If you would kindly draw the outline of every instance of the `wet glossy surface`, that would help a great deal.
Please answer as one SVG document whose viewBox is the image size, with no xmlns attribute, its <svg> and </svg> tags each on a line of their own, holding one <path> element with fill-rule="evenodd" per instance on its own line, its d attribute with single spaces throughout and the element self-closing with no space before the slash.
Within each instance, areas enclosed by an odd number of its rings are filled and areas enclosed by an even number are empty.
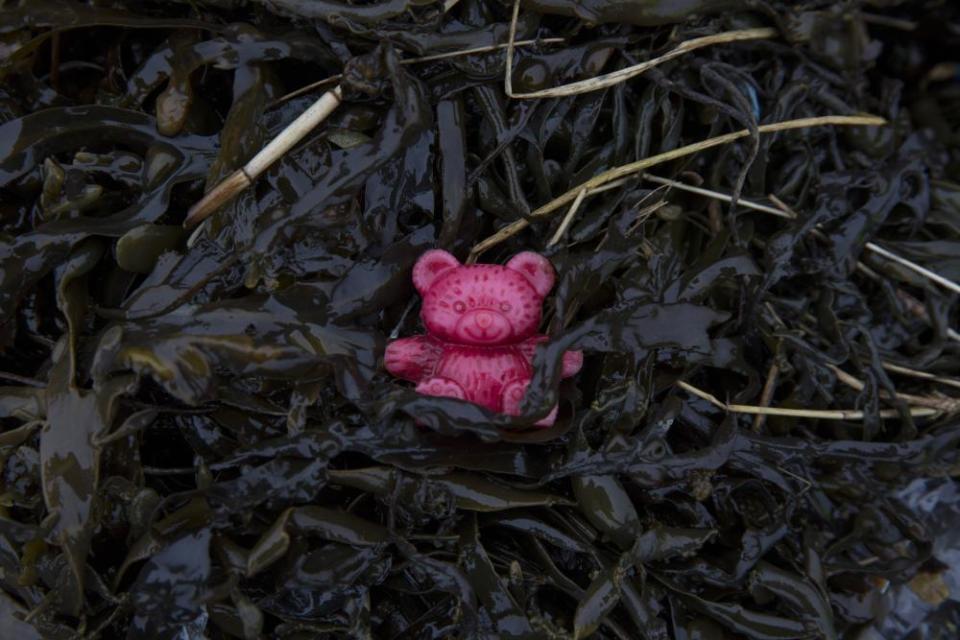
<svg viewBox="0 0 960 640">
<path fill-rule="evenodd" d="M 950 2 L 742 3 L 705 0 L 522 0 L 516 38 L 564 40 L 516 48 L 513 85 L 519 92 L 549 88 L 646 61 L 689 39 L 745 27 L 773 26 L 779 37 L 699 49 L 607 90 L 559 99 L 511 100 L 503 93 L 504 50 L 401 65 L 402 60 L 504 43 L 512 2 L 237 0 L 156 1 L 32 0 L 0 8 L 0 637 L 58 639 L 556 638 L 643 639 L 953 638 L 960 621 L 960 496 L 956 484 L 960 427 L 956 414 L 911 419 L 893 391 L 950 404 L 960 373 L 957 294 L 864 249 L 870 241 L 954 280 L 960 279 L 960 85 L 955 74 L 960 14 Z M 805 129 L 748 139 L 659 166 L 652 173 L 773 206 L 772 193 L 798 213 L 787 219 L 633 178 L 585 199 L 552 246 L 566 206 L 479 258 L 499 268 L 524 250 L 544 255 L 557 274 L 518 331 L 488 317 L 481 329 L 433 321 L 412 282 L 417 257 L 439 247 L 463 263 L 476 243 L 602 171 L 731 131 L 803 116 L 879 113 L 890 127 Z M 388 343 L 433 331 L 468 342 L 550 336 L 519 360 L 530 388 L 514 410 L 419 394 L 383 366 Z M 323 89 L 286 100 L 285 93 L 342 73 L 342 107 L 189 241 L 181 226 L 188 208 L 308 107 Z M 843 421 L 729 414 L 677 387 L 681 379 L 732 403 L 810 410 L 860 409 L 866 419 Z M 560 416 L 550 428 L 531 428 L 557 405 Z M 585 354 L 577 375 L 564 362 L 573 350 Z M 847 386 L 831 367 L 840 367 L 862 385 Z M 904 374 L 902 367 L 941 377 L 946 382 Z"/>
</svg>

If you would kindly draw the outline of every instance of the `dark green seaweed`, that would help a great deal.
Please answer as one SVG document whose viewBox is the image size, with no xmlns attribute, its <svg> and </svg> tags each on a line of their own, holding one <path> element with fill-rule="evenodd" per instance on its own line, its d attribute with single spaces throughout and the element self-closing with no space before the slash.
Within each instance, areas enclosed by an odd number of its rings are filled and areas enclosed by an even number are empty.
<svg viewBox="0 0 960 640">
<path fill-rule="evenodd" d="M 775 37 L 702 47 L 603 90 L 556 98 L 513 99 L 504 91 L 505 50 L 515 0 L 0 0 L 0 638 L 191 640 L 439 639 L 953 639 L 960 624 L 960 303 L 957 290 L 879 254 L 878 247 L 957 283 L 960 271 L 960 6 L 940 1 L 520 0 L 516 34 L 512 82 L 515 92 L 533 92 L 609 73 L 661 55 L 683 42 L 736 29 L 771 27 Z M 385 344 L 423 331 L 410 271 L 420 253 L 439 246 L 466 261 L 477 244 L 518 219 L 530 226 L 478 257 L 497 264 L 524 250 L 543 252 L 557 268 L 523 416 L 509 417 L 457 400 L 421 396 L 382 369 Z M 326 120 L 195 232 L 182 228 L 188 209 L 339 82 L 344 101 Z M 650 168 L 649 173 L 734 199 L 699 195 L 638 174 L 541 218 L 530 213 L 604 171 L 742 128 L 753 136 Z M 758 135 L 757 127 L 796 118 L 863 113 L 883 116 L 885 127 L 815 127 Z M 726 411 L 722 403 L 806 411 L 803 417 Z M 583 371 L 561 380 L 562 355 L 571 348 L 585 352 Z M 560 417 L 549 430 L 531 426 L 556 403 Z M 828 418 L 818 411 L 862 411 L 862 417 Z M 710 393 L 717 403 L 693 395 L 681 382 Z M 778 216 L 746 205 L 787 206 Z"/>
</svg>

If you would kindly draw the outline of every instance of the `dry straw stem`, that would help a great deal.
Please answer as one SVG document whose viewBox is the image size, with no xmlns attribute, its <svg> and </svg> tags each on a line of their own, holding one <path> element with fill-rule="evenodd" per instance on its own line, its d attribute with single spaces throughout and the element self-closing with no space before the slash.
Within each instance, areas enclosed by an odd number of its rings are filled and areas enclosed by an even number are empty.
<svg viewBox="0 0 960 640">
<path fill-rule="evenodd" d="M 525 99 L 570 96 L 595 91 L 618 84 L 641 74 L 658 65 L 700 48 L 725 43 L 748 40 L 767 39 L 778 36 L 778 32 L 772 28 L 758 28 L 730 31 L 684 41 L 672 50 L 656 58 L 625 68 L 596 77 L 583 80 L 556 87 L 525 93 L 514 93 L 512 89 L 512 69 L 515 45 L 514 41 L 518 19 L 520 0 L 515 0 L 511 21 L 506 57 L 504 86 L 506 94 L 512 98 Z"/>
<path fill-rule="evenodd" d="M 677 386 L 723 410 L 733 413 L 801 418 L 835 420 L 862 420 L 865 416 L 865 412 L 857 410 L 822 410 L 767 407 L 724 403 L 711 394 L 683 381 L 677 381 Z M 909 414 L 914 417 L 930 417 L 940 415 L 943 411 L 930 407 L 909 407 Z M 882 418 L 900 418 L 900 413 L 895 410 L 882 410 L 877 413 Z"/>
<path fill-rule="evenodd" d="M 677 181 L 646 173 L 642 175 L 644 180 L 669 187 L 726 202 L 732 202 L 732 197 L 726 194 L 690 185 Z M 796 216 L 792 213 L 773 207 L 757 203 L 742 199 L 738 199 L 737 204 L 743 207 L 781 217 L 791 219 Z"/>
<path fill-rule="evenodd" d="M 865 23 L 888 27 L 905 31 L 914 31 L 918 26 L 916 22 L 883 15 L 864 12 L 860 13 Z"/>
<path fill-rule="evenodd" d="M 918 274 L 923 276 L 956 293 L 960 293 L 960 285 L 938 274 L 893 253 L 876 244 L 871 242 L 866 242 L 865 248 Z"/>
<path fill-rule="evenodd" d="M 895 286 L 895 293 L 900 301 L 905 305 L 907 311 L 917 318 L 922 320 L 928 324 L 933 325 L 925 306 L 918 300 L 901 288 Z M 884 281 L 884 277 L 879 274 L 861 262 L 857 262 L 856 266 L 859 271 L 868 277 L 879 282 Z M 948 327 L 946 330 L 946 334 L 949 339 L 956 341 L 960 341 L 960 333 Z"/>
<path fill-rule="evenodd" d="M 866 242 L 863 248 L 896 263 L 956 293 L 960 293 L 960 285 L 934 272 L 895 254 L 872 242 Z M 793 218 L 797 217 L 797 213 L 775 195 L 771 194 L 770 199 L 786 214 Z M 858 261 L 857 266 L 869 274 L 873 272 L 867 267 Z"/>
<path fill-rule="evenodd" d="M 884 361 L 882 364 L 883 368 L 894 373 L 931 381 L 956 388 L 960 388 L 960 380 L 939 376 L 929 373 L 905 367 Z"/>
<path fill-rule="evenodd" d="M 956 293 L 960 293 L 960 285 L 934 272 L 895 254 L 872 242 L 866 242 L 865 249 L 896 263 Z M 648 181 L 727 202 L 732 202 L 732 196 L 649 174 L 644 172 L 643 178 Z M 780 208 L 776 208 L 742 199 L 738 199 L 738 205 L 758 211 L 781 217 L 792 219 L 797 217 L 796 212 L 771 193 L 770 198 Z M 858 262 L 858 267 L 864 270 L 871 271 L 864 265 Z"/>
<path fill-rule="evenodd" d="M 752 134 L 748 128 L 735 132 L 714 137 L 675 149 L 605 171 L 577 186 L 532 212 L 530 218 L 544 217 L 574 200 L 581 191 L 596 192 L 598 188 L 616 180 L 641 172 L 651 167 L 747 137 Z M 762 125 L 757 129 L 760 134 L 828 125 L 843 126 L 880 126 L 887 123 L 882 117 L 870 115 L 847 116 L 831 115 L 816 117 L 804 118 Z M 471 259 L 475 260 L 478 255 L 517 234 L 529 225 L 526 219 L 520 219 L 504 227 L 475 246 L 471 253 Z"/>
<path fill-rule="evenodd" d="M 404 59 L 400 61 L 400 65 L 409 65 L 485 53 L 507 48 L 510 43 L 500 43 L 500 44 L 476 47 L 461 50 L 446 52 L 413 58 Z M 321 87 L 338 82 L 342 79 L 342 73 L 331 76 L 304 86 L 279 98 L 270 105 L 270 109 L 291 99 L 310 92 Z M 534 39 L 518 41 L 512 44 L 516 47 L 564 43 L 567 39 L 559 37 Z"/>
<path fill-rule="evenodd" d="M 585 188 L 580 190 L 561 223 L 547 245 L 549 247 L 555 245 L 562 237 L 566 232 L 580 206 L 589 191 Z"/>
<path fill-rule="evenodd" d="M 885 390 L 880 390 L 880 397 L 888 401 L 901 401 L 911 405 L 929 407 L 936 409 L 946 414 L 957 414 L 960 403 L 957 399 L 946 397 L 934 398 L 901 393 L 897 392 L 893 397 Z M 854 376 L 834 365 L 827 364 L 828 368 L 833 372 L 842 383 L 856 390 L 861 391 L 865 388 L 865 384 Z"/>
</svg>

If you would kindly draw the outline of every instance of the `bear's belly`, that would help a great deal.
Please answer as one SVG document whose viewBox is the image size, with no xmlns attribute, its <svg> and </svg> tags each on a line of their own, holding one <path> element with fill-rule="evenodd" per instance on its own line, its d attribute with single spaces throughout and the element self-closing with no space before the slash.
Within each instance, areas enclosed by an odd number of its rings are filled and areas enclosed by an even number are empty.
<svg viewBox="0 0 960 640">
<path fill-rule="evenodd" d="M 516 347 L 490 348 L 454 347 L 446 345 L 444 354 L 437 367 L 436 374 L 456 381 L 463 387 L 469 400 L 497 411 L 502 409 L 501 395 L 504 384 L 520 379 L 529 379 L 533 369 Z"/>
</svg>

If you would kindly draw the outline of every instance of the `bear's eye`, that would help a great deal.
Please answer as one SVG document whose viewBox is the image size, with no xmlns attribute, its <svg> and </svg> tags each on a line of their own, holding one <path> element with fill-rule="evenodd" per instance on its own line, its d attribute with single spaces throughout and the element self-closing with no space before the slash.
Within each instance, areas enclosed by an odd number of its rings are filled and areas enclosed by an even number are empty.
<svg viewBox="0 0 960 640">
<path fill-rule="evenodd" d="M 466 305 L 461 301 L 456 301 L 453 306 L 454 310 L 458 313 L 462 313 L 466 310 Z"/>
<path fill-rule="evenodd" d="M 500 303 L 499 307 L 500 307 L 501 311 L 505 312 L 509 312 L 512 308 L 511 304 L 505 301 Z"/>
</svg>

